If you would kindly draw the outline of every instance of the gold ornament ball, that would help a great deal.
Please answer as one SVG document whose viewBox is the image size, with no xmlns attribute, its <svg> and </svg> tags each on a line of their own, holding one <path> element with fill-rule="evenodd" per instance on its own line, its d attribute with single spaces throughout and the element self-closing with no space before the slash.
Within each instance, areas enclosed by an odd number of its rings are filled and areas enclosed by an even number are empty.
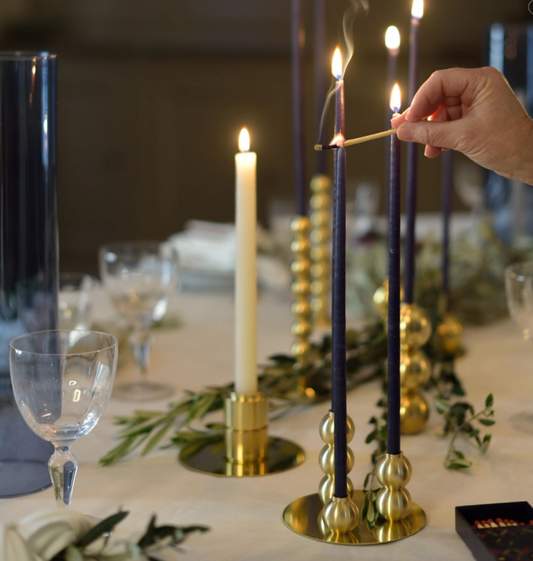
<svg viewBox="0 0 533 561">
<path fill-rule="evenodd" d="M 297 359 L 301 362 L 305 362 L 305 359 L 311 350 L 311 345 L 304 341 L 296 341 L 291 347 L 291 354 Z"/>
<path fill-rule="evenodd" d="M 319 484 L 319 495 L 321 500 L 325 505 L 334 495 L 334 486 L 335 479 L 333 475 L 325 475 L 321 480 Z M 352 481 L 347 477 L 347 493 L 349 497 L 351 497 L 354 489 Z"/>
<path fill-rule="evenodd" d="M 331 185 L 330 177 L 324 174 L 316 174 L 312 179 L 310 183 L 310 187 L 313 193 L 320 193 L 329 190 Z"/>
<path fill-rule="evenodd" d="M 457 318 L 453 314 L 447 313 L 442 321 L 437 328 L 437 332 L 440 344 L 444 351 L 451 354 L 455 354 L 461 346 L 462 340 L 463 327 Z"/>
<path fill-rule="evenodd" d="M 324 261 L 328 259 L 329 257 L 329 251 L 327 245 L 326 247 L 322 246 L 317 246 L 319 247 L 313 247 L 310 254 L 313 261 L 314 262 Z"/>
<path fill-rule="evenodd" d="M 412 507 L 412 500 L 409 492 L 406 488 L 395 489 L 391 489 L 383 487 L 378 492 L 376 499 L 376 505 L 377 509 L 386 520 L 395 521 L 399 521 L 405 518 L 410 514 Z"/>
<path fill-rule="evenodd" d="M 325 505 L 323 512 L 323 518 L 326 526 L 332 533 L 345 534 L 350 532 L 356 527 L 359 517 L 358 508 L 349 497 L 342 498 L 334 497 Z"/>
<path fill-rule="evenodd" d="M 425 312 L 420 307 L 415 304 L 404 303 L 401 307 L 400 312 L 400 339 L 401 345 L 412 347 L 419 347 L 424 345 L 429 339 L 431 335 L 431 324 Z"/>
<path fill-rule="evenodd" d="M 401 352 L 400 361 L 400 381 L 402 388 L 411 389 L 415 389 L 426 384 L 429 379 L 431 372 L 431 366 L 428 358 L 425 353 L 417 348 L 412 349 L 408 347 L 404 347 Z"/>
<path fill-rule="evenodd" d="M 376 463 L 376 477 L 383 487 L 398 488 L 406 486 L 410 481 L 412 473 L 412 467 L 408 458 L 403 455 L 403 451 L 398 454 L 386 454 Z"/>
<path fill-rule="evenodd" d="M 326 445 L 319 454 L 319 465 L 321 469 L 325 474 L 329 475 L 333 475 L 335 470 L 334 465 L 334 460 L 335 454 L 333 445 Z M 353 469 L 354 463 L 354 455 L 352 450 L 348 446 L 347 451 L 347 474 Z"/>
<path fill-rule="evenodd" d="M 307 234 L 310 230 L 310 220 L 306 217 L 295 217 L 291 222 L 291 231 L 295 234 Z"/>
<path fill-rule="evenodd" d="M 387 315 L 388 309 L 388 280 L 383 285 L 377 288 L 373 296 L 373 300 L 374 306 L 381 317 Z"/>
<path fill-rule="evenodd" d="M 422 431 L 426 426 L 429 416 L 429 408 L 427 403 L 423 396 L 417 391 L 414 392 L 406 391 L 402 393 L 400 404 L 400 430 L 402 434 L 416 434 Z"/>
<path fill-rule="evenodd" d="M 294 296 L 298 296 L 307 297 L 310 291 L 310 285 L 311 283 L 307 280 L 298 280 L 293 282 L 291 286 L 291 291 Z"/>
<path fill-rule="evenodd" d="M 290 267 L 292 272 L 295 277 L 305 276 L 309 275 L 312 266 L 312 262 L 306 258 L 298 258 L 292 262 Z"/>
<path fill-rule="evenodd" d="M 319 427 L 319 431 L 321 439 L 327 444 L 334 445 L 334 415 L 332 411 L 331 411 L 323 417 L 320 423 Z M 347 415 L 347 443 L 351 442 L 355 433 L 355 426 L 353 421 L 351 417 Z"/>
</svg>

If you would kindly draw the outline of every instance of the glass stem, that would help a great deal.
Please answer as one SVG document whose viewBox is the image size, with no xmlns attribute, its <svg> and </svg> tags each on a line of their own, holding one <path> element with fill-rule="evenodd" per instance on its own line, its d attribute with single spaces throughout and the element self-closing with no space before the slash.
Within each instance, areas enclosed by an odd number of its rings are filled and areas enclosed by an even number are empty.
<svg viewBox="0 0 533 561">
<path fill-rule="evenodd" d="M 149 330 L 135 330 L 130 337 L 130 344 L 133 357 L 140 370 L 142 378 L 145 378 L 148 371 L 150 359 L 150 352 L 152 341 L 153 340 L 148 331 Z"/>
<path fill-rule="evenodd" d="M 54 490 L 57 506 L 70 508 L 75 480 L 78 468 L 78 463 L 75 457 L 71 452 L 71 445 L 66 446 L 55 446 L 55 451 L 48 463 L 49 471 Z"/>
</svg>

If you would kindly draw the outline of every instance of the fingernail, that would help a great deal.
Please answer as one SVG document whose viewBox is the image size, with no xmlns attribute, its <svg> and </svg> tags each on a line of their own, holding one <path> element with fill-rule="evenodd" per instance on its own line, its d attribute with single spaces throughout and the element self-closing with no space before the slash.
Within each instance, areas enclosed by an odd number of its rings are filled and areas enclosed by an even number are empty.
<svg viewBox="0 0 533 561">
<path fill-rule="evenodd" d="M 410 126 L 409 125 L 404 123 L 397 129 L 397 133 L 398 137 L 401 140 L 408 141 L 412 141 L 414 137 L 413 136 L 413 132 Z"/>
<path fill-rule="evenodd" d="M 428 154 L 429 148 L 427 145 L 424 150 L 424 156 L 426 156 L 427 158 Z"/>
</svg>

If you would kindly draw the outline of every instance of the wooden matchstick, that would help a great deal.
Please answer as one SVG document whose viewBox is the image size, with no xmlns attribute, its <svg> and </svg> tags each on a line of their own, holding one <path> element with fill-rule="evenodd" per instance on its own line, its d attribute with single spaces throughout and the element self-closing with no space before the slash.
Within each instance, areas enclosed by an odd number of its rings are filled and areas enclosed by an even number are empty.
<svg viewBox="0 0 533 561">
<path fill-rule="evenodd" d="M 377 139 L 384 138 L 396 134 L 397 130 L 395 129 L 391 129 L 386 131 L 347 140 L 343 143 L 344 148 L 349 146 L 363 143 Z M 317 151 L 328 150 L 332 150 L 338 148 L 338 146 L 334 144 L 332 145 L 326 145 L 316 144 L 313 148 Z"/>
</svg>

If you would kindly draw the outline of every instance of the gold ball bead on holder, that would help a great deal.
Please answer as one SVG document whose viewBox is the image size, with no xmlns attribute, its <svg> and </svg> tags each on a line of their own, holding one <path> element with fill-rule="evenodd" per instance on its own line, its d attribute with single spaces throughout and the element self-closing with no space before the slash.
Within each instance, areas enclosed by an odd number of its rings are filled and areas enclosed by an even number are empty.
<svg viewBox="0 0 533 561">
<path fill-rule="evenodd" d="M 448 312 L 445 315 L 441 323 L 437 327 L 437 336 L 440 347 L 447 353 L 455 355 L 461 349 L 463 328 L 458 319 L 452 314 Z"/>
<path fill-rule="evenodd" d="M 415 304 L 409 303 L 405 303 L 401 305 L 400 314 L 400 342 L 402 346 L 416 347 L 417 348 L 426 344 L 431 335 L 431 324 L 424 310 Z"/>
<path fill-rule="evenodd" d="M 331 326 L 329 304 L 330 280 L 330 252 L 329 243 L 331 236 L 331 200 L 330 193 L 332 185 L 331 179 L 327 175 L 317 174 L 312 178 L 310 186 L 313 194 L 310 201 L 311 212 L 310 217 L 312 228 L 310 234 L 310 239 L 312 246 L 310 254 L 312 263 L 310 274 L 312 280 L 310 288 L 311 294 L 311 303 L 313 326 L 317 329 L 327 329 Z"/>
<path fill-rule="evenodd" d="M 322 419 L 319 426 L 319 434 L 325 445 L 319 454 L 319 465 L 321 469 L 325 474 L 319 484 L 319 494 L 322 501 L 325 504 L 333 497 L 334 493 L 334 415 L 331 410 Z M 348 415 L 347 420 L 347 444 L 351 441 L 355 433 L 355 426 L 352 419 Z M 352 449 L 347 446 L 347 474 L 353 469 L 354 463 L 354 455 Z M 349 497 L 353 491 L 353 484 L 349 478 L 347 478 L 347 492 Z"/>
<path fill-rule="evenodd" d="M 425 385 L 429 380 L 431 373 L 431 364 L 426 354 L 417 348 L 411 348 L 407 347 L 401 354 L 400 359 L 400 379 L 401 387 L 409 390 L 418 388 Z"/>
<path fill-rule="evenodd" d="M 411 513 L 412 505 L 412 500 L 409 491 L 405 489 L 411 478 L 412 472 L 412 468 L 408 459 L 401 452 L 398 454 L 385 454 L 378 462 L 376 466 L 376 476 L 382 487 L 378 492 L 376 502 L 379 513 L 388 521 L 397 522 L 405 518 Z"/>
<path fill-rule="evenodd" d="M 420 433 L 426 427 L 429 417 L 429 406 L 425 398 L 416 390 L 406 390 L 402 392 L 400 400 L 400 428 L 401 434 L 407 435 Z"/>
<path fill-rule="evenodd" d="M 346 534 L 350 533 L 356 526 L 359 520 L 359 511 L 357 507 L 353 502 L 349 496 L 340 498 L 334 496 L 325 504 L 322 516 L 325 526 L 333 535 Z"/>
</svg>

